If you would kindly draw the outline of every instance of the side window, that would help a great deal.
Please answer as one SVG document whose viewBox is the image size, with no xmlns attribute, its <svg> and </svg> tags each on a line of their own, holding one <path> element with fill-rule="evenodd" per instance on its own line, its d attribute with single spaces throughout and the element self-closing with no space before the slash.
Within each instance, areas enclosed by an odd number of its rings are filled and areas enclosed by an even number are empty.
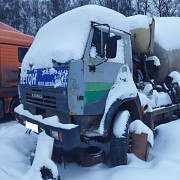
<svg viewBox="0 0 180 180">
<path fill-rule="evenodd" d="M 101 32 L 99 29 L 94 29 L 94 33 L 92 41 L 90 53 L 90 57 L 95 58 L 105 58 L 106 52 L 106 46 L 108 38 L 108 33 Z"/>
<path fill-rule="evenodd" d="M 111 51 L 111 49 L 116 48 L 117 50 L 116 49 L 116 54 L 115 58 L 109 58 L 108 61 L 111 62 L 120 63 L 124 63 L 124 44 L 123 39 L 119 36 L 118 36 L 113 33 L 111 33 L 110 36 L 110 38 L 116 39 L 117 43 L 116 46 L 110 46 L 109 49 L 110 47 L 109 51 Z M 105 55 L 106 53 L 107 39 L 104 46 L 105 50 Z M 107 34 L 106 32 L 105 34 Z"/>
<path fill-rule="evenodd" d="M 94 32 L 92 41 L 90 53 L 90 57 L 95 58 L 97 58 L 102 57 L 101 50 L 101 31 L 97 29 L 94 29 Z"/>
<path fill-rule="evenodd" d="M 29 48 L 18 48 L 18 59 L 21 64 L 23 60 L 23 59 L 27 52 Z"/>
</svg>

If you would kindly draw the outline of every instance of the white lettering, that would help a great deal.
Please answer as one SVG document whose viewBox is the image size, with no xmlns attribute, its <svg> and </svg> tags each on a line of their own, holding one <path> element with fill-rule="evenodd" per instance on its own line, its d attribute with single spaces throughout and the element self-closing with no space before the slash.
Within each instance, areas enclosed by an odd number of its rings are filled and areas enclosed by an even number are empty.
<svg viewBox="0 0 180 180">
<path fill-rule="evenodd" d="M 28 76 L 28 83 L 31 87 L 32 78 L 32 75 L 30 73 Z"/>
<path fill-rule="evenodd" d="M 33 74 L 32 79 L 32 85 L 36 85 L 36 78 L 37 74 Z"/>
<path fill-rule="evenodd" d="M 38 82 L 38 86 L 44 86 L 44 82 Z"/>
</svg>

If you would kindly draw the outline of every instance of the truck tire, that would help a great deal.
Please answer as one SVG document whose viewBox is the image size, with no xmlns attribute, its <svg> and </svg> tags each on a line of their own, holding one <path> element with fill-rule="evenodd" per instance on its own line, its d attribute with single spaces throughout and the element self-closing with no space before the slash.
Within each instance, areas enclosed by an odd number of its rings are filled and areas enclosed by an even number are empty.
<svg viewBox="0 0 180 180">
<path fill-rule="evenodd" d="M 126 165 L 127 163 L 127 159 L 128 141 L 128 129 L 130 121 L 130 115 L 128 111 L 119 111 L 116 116 L 115 119 L 113 126 L 110 143 L 110 157 L 111 163 L 113 167 L 121 165 Z M 117 135 L 114 131 L 115 126 L 116 126 L 118 125 L 125 126 L 120 128 L 122 129 L 120 130 L 124 129 L 124 133 L 119 137 Z M 117 131 L 117 127 L 116 128 Z"/>
<path fill-rule="evenodd" d="M 18 106 L 20 104 L 18 96 L 14 97 L 11 101 L 9 109 L 9 111 L 11 118 L 15 119 L 15 117 L 14 108 Z"/>
</svg>

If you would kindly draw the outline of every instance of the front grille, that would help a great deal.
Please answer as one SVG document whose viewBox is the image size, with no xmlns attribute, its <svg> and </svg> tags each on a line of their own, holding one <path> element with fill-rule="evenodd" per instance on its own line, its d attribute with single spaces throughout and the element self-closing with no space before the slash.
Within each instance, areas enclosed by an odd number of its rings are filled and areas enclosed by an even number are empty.
<svg viewBox="0 0 180 180">
<path fill-rule="evenodd" d="M 34 97 L 33 96 L 33 92 L 32 94 L 30 93 L 26 93 L 26 102 L 38 105 L 42 107 L 47 107 L 55 109 L 57 108 L 56 105 L 56 97 L 50 96 L 40 94 L 38 95 L 42 96 L 42 99 Z"/>
<path fill-rule="evenodd" d="M 35 106 L 35 107 L 43 109 L 49 109 L 56 110 L 63 113 L 68 113 L 67 93 L 67 89 L 63 88 L 37 88 L 21 87 L 21 97 L 22 103 L 24 103 Z"/>
</svg>

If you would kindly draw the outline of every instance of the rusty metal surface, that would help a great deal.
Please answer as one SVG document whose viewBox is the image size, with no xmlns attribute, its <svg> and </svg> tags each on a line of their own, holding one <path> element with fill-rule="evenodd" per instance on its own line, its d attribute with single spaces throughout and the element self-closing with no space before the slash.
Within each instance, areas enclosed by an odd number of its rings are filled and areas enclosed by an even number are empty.
<svg viewBox="0 0 180 180">
<path fill-rule="evenodd" d="M 161 118 L 157 116 L 161 116 L 161 114 L 163 119 L 163 116 L 165 119 L 165 113 L 174 113 L 172 112 L 178 109 L 179 109 L 180 105 L 180 102 L 179 104 L 175 104 L 165 107 L 163 107 L 155 109 L 151 112 L 146 112 L 146 113 L 143 118 L 143 122 L 150 128 L 154 131 L 154 122 L 156 122 L 158 118 L 159 119 Z M 164 116 L 162 115 L 164 114 Z"/>
<path fill-rule="evenodd" d="M 138 158 L 142 160 L 147 161 L 149 151 L 150 145 L 147 141 L 147 139 L 148 135 L 144 133 L 140 134 L 141 135 L 133 133 L 132 134 L 132 148 L 131 146 L 132 150 L 131 148 L 132 153 L 134 153 Z"/>
</svg>

